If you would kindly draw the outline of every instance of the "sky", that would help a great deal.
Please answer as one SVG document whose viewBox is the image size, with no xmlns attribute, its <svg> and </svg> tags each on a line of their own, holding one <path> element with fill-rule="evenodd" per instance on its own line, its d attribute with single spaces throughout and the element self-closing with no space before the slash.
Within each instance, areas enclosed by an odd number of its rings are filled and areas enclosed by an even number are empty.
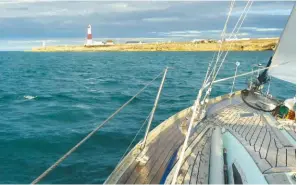
<svg viewBox="0 0 297 185">
<path fill-rule="evenodd" d="M 99 41 L 103 41 L 106 39 L 112 39 L 118 42 L 124 42 L 128 40 L 140 40 L 148 42 L 165 41 L 189 41 L 195 39 L 219 39 L 226 20 L 230 5 L 230 1 L 81 1 L 35 0 L 0 0 L 0 50 L 23 49 L 41 45 L 42 40 L 46 40 L 46 45 L 74 45 L 83 44 L 86 37 L 88 23 L 92 25 L 92 32 L 94 40 Z M 293 1 L 254 1 L 242 26 L 237 37 L 279 37 L 286 23 L 294 3 Z M 236 1 L 227 28 L 227 32 L 231 32 L 235 24 L 243 11 L 247 1 Z"/>
</svg>

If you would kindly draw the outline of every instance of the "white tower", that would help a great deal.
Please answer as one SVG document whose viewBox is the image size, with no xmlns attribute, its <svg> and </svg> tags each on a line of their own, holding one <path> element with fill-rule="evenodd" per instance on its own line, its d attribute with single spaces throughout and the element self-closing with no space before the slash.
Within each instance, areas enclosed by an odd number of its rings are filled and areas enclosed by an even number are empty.
<svg viewBox="0 0 297 185">
<path fill-rule="evenodd" d="M 92 36 L 91 29 L 91 25 L 88 25 L 87 34 L 87 40 L 86 45 L 88 45 L 88 46 L 93 44 L 92 41 Z"/>
</svg>

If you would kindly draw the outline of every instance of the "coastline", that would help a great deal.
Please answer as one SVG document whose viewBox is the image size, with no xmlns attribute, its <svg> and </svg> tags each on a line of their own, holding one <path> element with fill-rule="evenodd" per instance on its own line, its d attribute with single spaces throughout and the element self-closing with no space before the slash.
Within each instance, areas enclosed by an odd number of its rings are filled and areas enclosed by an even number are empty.
<svg viewBox="0 0 297 185">
<path fill-rule="evenodd" d="M 202 43 L 180 42 L 173 42 L 171 43 L 154 43 L 132 44 L 116 44 L 112 45 L 92 46 L 52 46 L 40 47 L 32 48 L 31 52 L 96 52 L 117 51 L 150 51 L 152 52 L 157 51 L 191 51 L 195 52 L 202 51 L 219 51 L 219 43 Z M 232 51 L 260 51 L 273 50 L 278 42 L 278 39 L 251 39 L 249 40 L 240 40 L 224 42 L 221 49 L 223 51 L 229 50 Z"/>
</svg>

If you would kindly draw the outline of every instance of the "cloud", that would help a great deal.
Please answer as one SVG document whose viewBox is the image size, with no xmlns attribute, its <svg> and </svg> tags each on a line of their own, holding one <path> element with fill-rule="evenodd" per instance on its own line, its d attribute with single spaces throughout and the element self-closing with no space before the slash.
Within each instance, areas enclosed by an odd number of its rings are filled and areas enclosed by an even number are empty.
<svg viewBox="0 0 297 185">
<path fill-rule="evenodd" d="M 270 32 L 273 31 L 271 32 L 280 31 L 284 30 L 281 28 L 257 28 L 256 31 L 261 32 L 268 32 L 266 31 Z"/>
<path fill-rule="evenodd" d="M 8 40 L 7 43 L 12 44 L 27 44 L 42 43 L 44 41 L 47 43 L 56 43 L 60 41 L 58 40 Z"/>
<path fill-rule="evenodd" d="M 170 4 L 162 2 L 158 3 L 146 2 L 124 2 L 100 1 L 96 2 L 88 1 L 73 1 L 69 2 L 65 1 L 57 2 L 59 1 L 45 0 L 44 1 L 38 0 L 28 0 L 24 1 L 18 0 L 20 1 L 5 1 L 0 4 L 0 17 L 4 18 L 29 17 L 34 18 L 41 17 L 62 16 L 60 17 L 71 16 L 76 16 L 99 15 L 107 15 L 111 13 L 121 14 L 123 13 L 140 12 L 144 11 L 163 10 L 169 7 Z"/>
<path fill-rule="evenodd" d="M 128 1 L 80 1 L 36 0 L 0 0 L 0 31 L 1 39 L 12 39 L 52 40 L 55 38 L 74 38 L 85 39 L 87 25 L 92 24 L 93 37 L 108 38 L 159 38 L 188 40 L 192 38 L 211 38 L 216 39 L 220 37 L 229 8 L 230 2 L 204 1 Z M 291 9 L 294 2 L 261 2 L 255 1 L 243 25 L 245 27 L 251 29 L 241 29 L 242 33 L 240 36 L 259 37 L 278 37 L 286 23 L 288 18 L 287 12 Z M 234 13 L 242 11 L 246 2 L 236 1 Z M 238 18 L 234 16 L 229 19 L 228 31 L 232 30 Z"/>
<path fill-rule="evenodd" d="M 223 31 L 221 30 L 206 30 L 208 31 L 204 31 L 202 32 L 215 33 L 221 33 Z"/>
<path fill-rule="evenodd" d="M 146 22 L 171 22 L 180 21 L 182 20 L 178 17 L 154 17 L 150 18 L 143 18 L 142 20 Z"/>
<path fill-rule="evenodd" d="M 280 9 L 268 10 L 262 9 L 260 10 L 249 10 L 248 15 L 290 15 L 291 9 Z M 231 14 L 234 16 L 239 16 L 241 15 L 243 11 L 235 11 Z"/>
<path fill-rule="evenodd" d="M 259 32 L 280 32 L 284 29 L 282 28 L 265 28 L 251 27 L 242 27 L 241 30 L 249 30 Z"/>
<path fill-rule="evenodd" d="M 223 30 L 185 30 L 181 31 L 177 31 L 161 32 L 150 32 L 159 36 L 168 37 L 172 37 L 172 38 L 176 37 L 193 38 L 208 38 L 219 39 L 221 35 L 222 31 Z M 236 34 L 236 37 L 250 36 L 252 34 L 249 32 L 241 32 Z M 225 36 L 228 37 L 232 36 L 233 39 L 235 36 L 233 33 L 231 36 L 231 33 L 226 33 Z M 250 29 L 249 27 L 248 29 Z"/>
<path fill-rule="evenodd" d="M 249 14 L 266 15 L 290 15 L 291 9 L 275 9 L 273 10 L 255 10 L 249 11 Z"/>
<path fill-rule="evenodd" d="M 227 37 L 234 38 L 235 38 L 243 36 L 248 36 L 251 34 L 247 32 L 241 32 L 239 33 L 235 34 L 237 35 L 229 33 L 225 34 L 226 37 L 229 38 Z"/>
<path fill-rule="evenodd" d="M 292 2 L 286 1 L 288 2 L 282 1 L 262 1 L 264 2 L 258 1 L 254 1 L 249 11 L 248 12 L 248 16 L 259 15 L 282 16 L 286 16 L 290 15 L 294 2 Z M 232 13 L 233 16 L 238 16 L 242 14 L 243 10 L 242 5 L 243 6 L 245 6 L 247 2 L 242 2 L 244 1 L 240 2 L 237 2 L 236 1 L 234 10 Z M 240 4 L 240 6 L 237 5 Z"/>
<path fill-rule="evenodd" d="M 177 31 L 161 32 L 151 32 L 160 36 L 171 37 L 195 37 L 200 36 L 200 33 L 202 32 L 195 30 L 186 30 L 182 31 Z"/>
<path fill-rule="evenodd" d="M 222 30 L 181 30 L 183 31 L 178 31 L 160 32 L 150 32 L 152 33 L 160 36 L 171 37 L 201 37 L 209 35 L 216 35 L 216 37 L 219 37 Z"/>
</svg>

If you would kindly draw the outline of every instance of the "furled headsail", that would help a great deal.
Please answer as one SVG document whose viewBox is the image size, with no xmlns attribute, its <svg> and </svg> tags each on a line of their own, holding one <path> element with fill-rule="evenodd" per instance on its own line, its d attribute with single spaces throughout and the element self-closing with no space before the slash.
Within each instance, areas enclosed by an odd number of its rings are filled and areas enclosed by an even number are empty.
<svg viewBox="0 0 297 185">
<path fill-rule="evenodd" d="M 272 76 L 285 81 L 296 84 L 296 6 L 294 5 L 286 26 L 282 34 L 279 42 L 273 57 L 272 59 L 272 63 L 271 67 L 277 65 L 277 67 L 273 67 L 269 70 L 269 74 Z"/>
</svg>

